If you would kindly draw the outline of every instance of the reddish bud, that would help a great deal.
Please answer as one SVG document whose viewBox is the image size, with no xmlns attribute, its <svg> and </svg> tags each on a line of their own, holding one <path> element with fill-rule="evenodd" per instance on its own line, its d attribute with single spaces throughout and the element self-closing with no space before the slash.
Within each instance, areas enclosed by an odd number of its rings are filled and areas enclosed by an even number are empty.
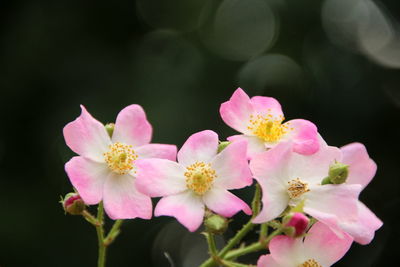
<svg viewBox="0 0 400 267">
<path fill-rule="evenodd" d="M 68 213 L 72 215 L 80 215 L 85 209 L 85 204 L 79 194 L 75 193 L 68 193 L 61 202 L 66 213 Z"/>
<path fill-rule="evenodd" d="M 309 222 L 309 218 L 302 213 L 296 212 L 288 215 L 283 218 L 283 224 L 284 228 L 289 228 L 287 232 L 290 236 L 294 237 L 298 237 L 302 235 L 306 232 Z"/>
</svg>

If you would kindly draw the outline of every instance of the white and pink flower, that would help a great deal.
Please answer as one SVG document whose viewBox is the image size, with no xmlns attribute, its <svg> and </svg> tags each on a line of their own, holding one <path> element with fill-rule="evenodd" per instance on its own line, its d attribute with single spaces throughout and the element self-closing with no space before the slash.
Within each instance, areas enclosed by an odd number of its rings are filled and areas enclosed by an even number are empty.
<svg viewBox="0 0 400 267">
<path fill-rule="evenodd" d="M 322 146 L 319 151 L 312 155 L 303 155 L 293 152 L 292 142 L 281 143 L 270 150 L 255 156 L 250 163 L 250 167 L 253 173 L 254 177 L 259 183 L 262 189 L 262 201 L 263 207 L 260 213 L 254 220 L 255 223 L 261 223 L 269 221 L 278 217 L 285 209 L 288 205 L 292 207 L 296 206 L 302 208 L 304 212 L 323 222 L 336 227 L 340 221 L 352 221 L 357 219 L 358 204 L 358 196 L 361 189 L 361 185 L 355 184 L 346 184 L 332 185 L 334 184 L 321 185 L 321 181 L 328 175 L 330 165 L 336 161 L 341 161 L 341 152 L 339 148 L 328 146 Z"/>
<path fill-rule="evenodd" d="M 217 153 L 218 145 L 218 135 L 212 131 L 208 130 L 196 133 L 189 137 L 178 153 L 178 162 L 164 159 L 143 159 L 136 162 L 138 173 L 136 183 L 138 189 L 151 197 L 163 197 L 158 203 L 154 212 L 155 216 L 173 216 L 188 229 L 193 232 L 201 225 L 206 207 L 216 213 L 229 218 L 241 210 L 250 215 L 252 211 L 246 203 L 227 190 L 238 189 L 252 184 L 252 178 L 246 157 L 246 141 L 229 144 L 222 152 Z"/>
<path fill-rule="evenodd" d="M 256 154 L 273 147 L 283 141 L 291 140 L 293 143 L 293 150 L 298 153 L 308 155 L 315 153 L 319 148 L 319 142 L 317 128 L 313 123 L 307 120 L 300 119 L 296 119 L 283 123 L 284 117 L 281 106 L 277 100 L 271 97 L 255 96 L 251 98 L 239 87 L 233 94 L 229 101 L 223 103 L 220 108 L 220 115 L 225 123 L 243 134 L 229 137 L 229 141 L 248 140 L 248 156 L 251 158 Z"/>
<path fill-rule="evenodd" d="M 163 158 L 172 160 L 176 159 L 176 146 L 163 144 L 150 144 L 152 129 L 141 106 L 137 105 L 130 105 L 122 110 L 117 117 L 113 133 L 111 139 L 104 125 L 92 117 L 82 105 L 82 113 L 76 120 L 67 124 L 63 131 L 66 144 L 78 155 L 66 163 L 65 168 L 72 184 L 87 205 L 93 205 L 103 201 L 105 210 L 109 217 L 113 219 L 123 219 L 139 217 L 145 219 L 150 219 L 152 215 L 152 209 L 151 198 L 137 191 L 134 181 L 137 175 L 136 160 L 142 158 Z"/>
<path fill-rule="evenodd" d="M 342 258 L 349 249 L 353 240 L 350 236 L 345 233 L 339 236 L 327 226 L 317 221 L 310 229 L 304 239 L 300 238 L 293 238 L 281 235 L 275 237 L 270 241 L 269 246 L 270 254 L 265 255 L 260 257 L 258 261 L 257 267 L 329 267 Z"/>
<path fill-rule="evenodd" d="M 374 161 L 370 159 L 367 151 L 364 145 L 360 143 L 351 143 L 341 148 L 342 156 L 342 163 L 349 165 L 349 174 L 346 181 L 346 184 L 357 184 L 361 185 L 363 189 L 366 187 L 375 175 L 377 167 Z M 352 235 L 355 241 L 361 244 L 367 244 L 371 242 L 374 237 L 374 232 L 383 225 L 382 221 L 369 209 L 360 201 L 358 201 L 358 216 L 356 220 L 344 221 L 340 221 L 339 225 L 341 229 Z"/>
</svg>

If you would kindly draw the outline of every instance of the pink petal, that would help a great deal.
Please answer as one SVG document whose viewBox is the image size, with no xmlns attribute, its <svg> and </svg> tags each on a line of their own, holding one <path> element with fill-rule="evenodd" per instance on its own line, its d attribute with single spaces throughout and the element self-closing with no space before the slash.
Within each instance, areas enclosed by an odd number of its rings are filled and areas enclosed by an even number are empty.
<svg viewBox="0 0 400 267">
<path fill-rule="evenodd" d="M 288 133 L 288 137 L 293 141 L 294 145 L 294 151 L 298 153 L 306 155 L 310 155 L 318 151 L 320 146 L 317 128 L 312 122 L 306 120 L 300 119 L 296 119 L 288 121 L 284 124 L 290 128 L 294 129 Z"/>
<path fill-rule="evenodd" d="M 148 144 L 135 148 L 135 152 L 138 154 L 139 158 L 156 158 L 167 159 L 173 161 L 177 160 L 176 159 L 177 152 L 177 148 L 175 145 L 163 144 Z"/>
<path fill-rule="evenodd" d="M 253 181 L 246 156 L 247 142 L 243 141 L 239 141 L 231 144 L 215 157 L 211 163 L 212 167 L 216 172 L 217 176 L 214 183 L 218 187 L 226 189 L 238 189 L 247 186 L 251 185 Z"/>
<path fill-rule="evenodd" d="M 288 266 L 292 267 L 300 265 L 303 261 L 304 256 L 303 249 L 302 239 L 300 238 L 295 239 L 287 236 L 280 235 L 275 237 L 271 240 L 269 244 L 269 248 L 271 255 L 275 261 L 279 264 L 283 266 Z"/>
<path fill-rule="evenodd" d="M 241 210 L 249 216 L 252 212 L 249 206 L 243 201 L 231 193 L 224 189 L 215 187 L 210 190 L 203 196 L 203 200 L 206 206 L 216 213 L 217 213 L 225 217 L 230 217 L 234 215 Z"/>
<path fill-rule="evenodd" d="M 289 177 L 288 166 L 293 155 L 292 150 L 292 144 L 289 142 L 283 142 L 271 149 L 262 153 L 257 154 L 250 162 L 250 168 L 253 174 L 255 179 L 261 183 L 265 180 L 272 179 L 282 180 L 282 183 L 286 183 Z"/>
<path fill-rule="evenodd" d="M 150 197 L 147 196 L 137 191 L 135 184 L 135 178 L 130 175 L 118 175 L 112 173 L 106 180 L 104 187 L 104 195 L 103 199 L 105 211 L 111 219 L 130 219 L 138 217 L 144 219 L 150 219 L 152 215 L 152 205 Z"/>
<path fill-rule="evenodd" d="M 68 176 L 73 186 L 75 187 L 79 194 L 86 204 L 91 205 L 96 204 L 100 202 L 103 196 L 103 186 L 107 177 L 110 172 L 108 166 L 104 163 L 100 163 L 92 161 L 83 157 L 74 157 L 65 164 L 65 169 Z"/>
<path fill-rule="evenodd" d="M 149 143 L 151 139 L 152 135 L 152 127 L 148 121 L 145 113 L 142 107 L 138 105 L 134 104 L 126 107 L 120 111 L 117 117 L 113 134 L 112 139 L 113 142 L 118 142 L 127 144 L 136 147 L 144 145 Z"/>
<path fill-rule="evenodd" d="M 341 161 L 341 153 L 339 149 L 335 147 L 329 146 L 322 146 L 319 151 L 311 155 L 304 155 L 296 153 L 292 153 L 290 162 L 287 166 L 291 166 L 289 177 L 299 177 L 301 180 L 310 184 L 320 184 L 323 178 L 329 175 L 328 174 L 330 165 L 337 161 Z"/>
<path fill-rule="evenodd" d="M 264 141 L 261 139 L 255 136 L 241 135 L 235 135 L 227 138 L 228 141 L 232 142 L 243 141 L 247 141 L 247 158 L 250 159 L 256 155 L 257 154 L 266 151 L 266 147 Z"/>
<path fill-rule="evenodd" d="M 192 232 L 196 231 L 203 222 L 204 212 L 204 205 L 200 198 L 190 191 L 186 191 L 186 192 L 175 195 L 167 196 L 162 198 L 158 203 L 156 207 L 154 212 L 155 216 L 162 216 L 162 215 L 175 217 L 181 224 L 185 226 L 188 230 Z"/>
<path fill-rule="evenodd" d="M 343 230 L 351 235 L 357 243 L 364 245 L 369 244 L 373 240 L 376 229 L 377 231 L 383 224 L 383 222 L 370 210 L 361 202 L 359 200 L 358 205 L 358 219 L 355 221 L 341 221 L 340 226 Z"/>
<path fill-rule="evenodd" d="M 254 110 L 249 97 L 241 88 L 238 88 L 231 97 L 229 101 L 222 103 L 220 109 L 220 113 L 221 117 L 226 124 L 236 130 L 246 134 L 251 132 L 247 129 L 250 117 L 254 112 Z"/>
<path fill-rule="evenodd" d="M 310 192 L 306 193 L 306 200 L 304 206 L 304 210 L 305 212 L 323 222 L 325 217 L 321 217 L 324 213 L 336 216 L 340 220 L 353 220 L 357 218 L 357 208 L 358 196 L 361 189 L 361 185 L 346 185 L 348 184 L 332 185 L 327 185 L 310 187 Z"/>
<path fill-rule="evenodd" d="M 100 162 L 104 162 L 104 158 L 103 153 L 108 151 L 108 146 L 111 142 L 107 132 L 105 129 L 104 125 L 95 119 L 88 113 L 83 105 L 81 105 L 81 114 L 78 118 L 71 122 L 66 125 L 63 130 L 63 134 L 67 145 L 76 153 L 87 158 Z"/>
<path fill-rule="evenodd" d="M 163 159 L 140 159 L 135 162 L 136 168 L 136 185 L 139 191 L 149 196 L 153 197 L 168 196 L 166 195 L 176 194 L 186 190 L 187 189 L 184 174 L 185 168 L 175 162 Z"/>
<path fill-rule="evenodd" d="M 349 165 L 349 175 L 347 179 L 346 183 L 353 184 L 361 184 L 365 188 L 373 178 L 376 172 L 377 167 L 374 161 L 370 159 L 367 151 L 364 145 L 360 143 L 351 143 L 341 148 L 343 155 L 342 163 Z"/>
<path fill-rule="evenodd" d="M 257 263 L 257 267 L 286 267 L 279 264 L 273 259 L 272 255 L 268 254 L 269 255 L 264 255 L 260 257 Z"/>
<path fill-rule="evenodd" d="M 274 118 L 279 118 L 283 117 L 283 114 L 281 106 L 279 102 L 274 98 L 270 97 L 258 96 L 253 96 L 250 101 L 255 111 L 255 113 L 262 115 L 266 115 L 271 114 Z"/>
<path fill-rule="evenodd" d="M 262 223 L 270 221 L 278 217 L 285 209 L 289 203 L 289 197 L 287 193 L 285 184 L 282 184 L 282 182 L 274 178 L 266 180 L 262 182 L 259 181 L 262 191 L 262 208 L 260 212 L 253 220 L 254 223 Z"/>
<path fill-rule="evenodd" d="M 320 222 L 316 222 L 309 231 L 305 238 L 304 245 L 307 254 L 312 255 L 314 259 L 318 261 L 322 266 L 330 266 L 342 258 L 349 249 L 352 243 L 353 239 L 347 234 L 343 234 L 342 237 L 337 236 L 329 227 Z"/>
<path fill-rule="evenodd" d="M 281 143 L 268 151 L 256 155 L 250 162 L 250 168 L 255 178 L 261 186 L 262 192 L 262 202 L 263 206 L 261 212 L 252 222 L 261 223 L 269 221 L 279 216 L 289 203 L 289 197 L 286 190 L 287 188 L 287 182 L 289 178 L 288 173 L 288 164 L 290 161 L 291 155 L 293 155 L 291 143 L 285 143 Z"/>
<path fill-rule="evenodd" d="M 194 134 L 190 136 L 179 151 L 178 154 L 178 162 L 184 166 L 188 166 L 196 162 L 196 161 L 201 162 L 207 163 L 211 162 L 212 158 L 217 154 L 218 142 L 218 135 L 214 132 L 210 130 L 205 130 Z"/>
</svg>

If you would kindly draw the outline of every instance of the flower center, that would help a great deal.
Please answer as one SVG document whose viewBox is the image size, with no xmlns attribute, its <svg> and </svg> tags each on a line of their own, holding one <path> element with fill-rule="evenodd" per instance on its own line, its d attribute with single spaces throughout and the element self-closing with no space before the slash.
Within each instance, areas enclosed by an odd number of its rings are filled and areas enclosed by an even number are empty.
<svg viewBox="0 0 400 267">
<path fill-rule="evenodd" d="M 280 115 L 278 118 L 274 118 L 271 113 L 263 116 L 261 115 L 250 115 L 250 124 L 247 128 L 255 135 L 260 138 L 264 140 L 264 142 L 275 142 L 277 141 L 290 130 L 293 129 L 288 127 L 288 123 L 282 124 L 284 117 Z"/>
<path fill-rule="evenodd" d="M 310 190 L 308 188 L 308 184 L 303 182 L 298 178 L 297 178 L 288 182 L 289 186 L 287 190 L 288 194 L 291 199 L 295 199 L 299 197 Z"/>
<path fill-rule="evenodd" d="M 191 190 L 198 195 L 202 195 L 209 190 L 212 185 L 214 180 L 217 176 L 215 170 L 211 168 L 211 164 L 209 163 L 207 164 L 203 162 L 197 162 L 187 167 L 187 170 L 184 174 L 186 178 L 186 184 L 187 188 Z"/>
<path fill-rule="evenodd" d="M 116 173 L 121 175 L 125 174 L 132 170 L 134 166 L 134 161 L 138 158 L 137 154 L 133 150 L 131 145 L 127 145 L 118 142 L 113 144 L 109 145 L 109 151 L 103 154 L 106 162 L 111 170 Z"/>
<path fill-rule="evenodd" d="M 316 260 L 312 259 L 308 259 L 308 260 L 297 266 L 300 267 L 321 267 L 323 266 L 319 264 Z"/>
</svg>

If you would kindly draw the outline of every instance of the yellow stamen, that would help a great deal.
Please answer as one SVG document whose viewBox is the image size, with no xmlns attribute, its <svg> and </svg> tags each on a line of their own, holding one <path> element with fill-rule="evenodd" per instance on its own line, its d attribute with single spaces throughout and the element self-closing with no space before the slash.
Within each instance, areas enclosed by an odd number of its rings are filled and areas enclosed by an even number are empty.
<svg viewBox="0 0 400 267">
<path fill-rule="evenodd" d="M 310 190 L 308 188 L 308 184 L 303 182 L 298 178 L 288 181 L 289 187 L 287 190 L 288 194 L 291 199 L 295 199 L 299 197 Z"/>
<path fill-rule="evenodd" d="M 282 137 L 284 135 L 294 128 L 289 127 L 289 123 L 281 124 L 284 119 L 282 115 L 277 118 L 273 117 L 270 113 L 266 115 L 250 115 L 250 125 L 247 127 L 253 134 L 262 139 L 266 142 L 273 143 L 279 141 Z"/>
<path fill-rule="evenodd" d="M 215 178 L 217 177 L 215 170 L 211 168 L 211 164 L 207 164 L 203 162 L 197 162 L 187 167 L 187 171 L 184 174 L 186 178 L 186 182 L 187 188 L 191 190 L 198 195 L 202 195 L 208 191 L 211 187 Z"/>
<path fill-rule="evenodd" d="M 321 267 L 323 266 L 319 264 L 316 260 L 312 259 L 308 259 L 308 260 L 297 266 L 300 267 Z"/>
<path fill-rule="evenodd" d="M 121 175 L 127 173 L 132 170 L 134 166 L 134 161 L 138 158 L 137 154 L 133 150 L 131 145 L 127 145 L 118 142 L 113 144 L 109 145 L 109 151 L 103 154 L 106 162 L 111 170 L 116 173 Z"/>
</svg>

